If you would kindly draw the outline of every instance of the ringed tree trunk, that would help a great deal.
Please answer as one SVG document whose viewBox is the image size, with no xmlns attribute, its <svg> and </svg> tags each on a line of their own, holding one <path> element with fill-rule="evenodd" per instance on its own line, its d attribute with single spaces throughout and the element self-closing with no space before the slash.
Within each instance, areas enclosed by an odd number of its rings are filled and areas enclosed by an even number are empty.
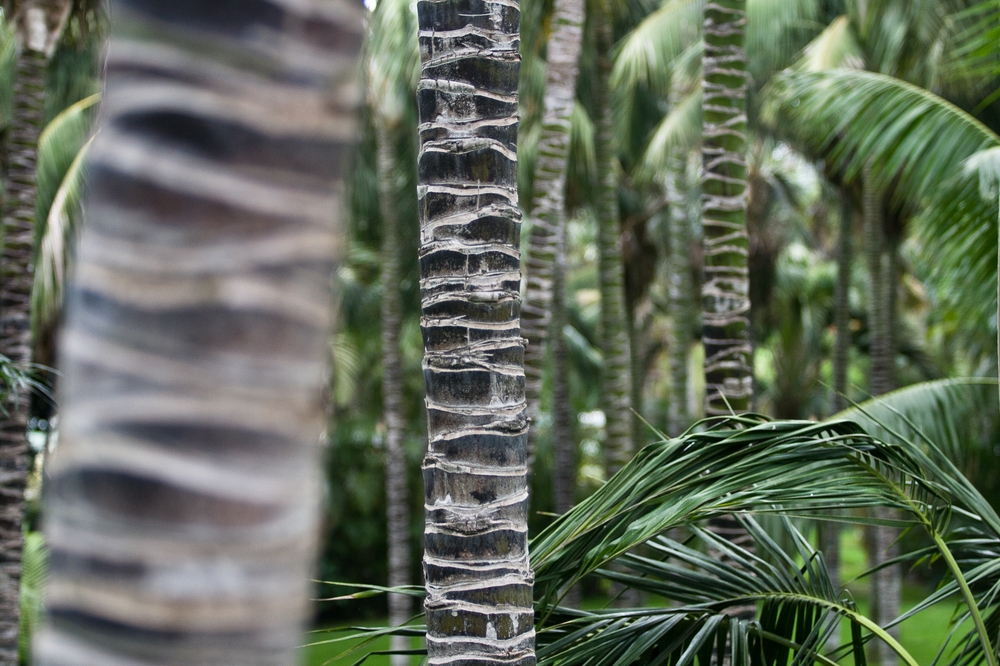
<svg viewBox="0 0 1000 666">
<path fill-rule="evenodd" d="M 875 397 L 895 389 L 894 363 L 895 357 L 894 336 L 898 263 L 894 255 L 898 250 L 895 243 L 887 243 L 884 230 L 884 194 L 872 182 L 870 170 L 865 171 L 864 182 L 865 251 L 869 274 L 870 390 Z M 875 621 L 883 625 L 899 616 L 901 591 L 901 573 L 899 565 L 876 571 L 871 577 L 872 616 Z M 874 525 L 868 532 L 871 566 L 897 556 L 899 551 L 896 541 L 899 535 L 898 529 Z M 879 646 L 874 646 L 874 662 L 886 666 L 894 666 L 897 660 L 892 652 Z M 876 518 L 890 519 L 894 516 L 890 510 L 875 509 Z M 898 625 L 890 629 L 890 634 L 898 639 L 899 629 Z"/>
<path fill-rule="evenodd" d="M 381 309 L 382 328 L 381 332 L 383 373 L 382 380 L 383 410 L 386 427 L 385 450 L 385 478 L 387 525 L 388 587 L 399 587 L 410 585 L 410 523 L 406 460 L 404 446 L 406 422 L 403 389 L 402 356 L 399 337 L 402 324 L 402 296 L 399 287 L 401 276 L 399 249 L 399 217 L 397 213 L 396 176 L 398 168 L 394 145 L 396 127 L 387 122 L 377 122 L 378 132 L 377 166 L 380 185 L 382 226 L 381 269 L 382 296 Z M 403 594 L 388 594 L 389 626 L 404 625 L 412 615 L 410 596 Z M 401 636 L 391 636 L 391 649 L 400 652 L 409 648 L 408 638 Z M 409 655 L 395 654 L 391 658 L 393 666 L 406 666 L 409 662 Z"/>
<path fill-rule="evenodd" d="M 668 359 L 670 379 L 668 407 L 668 434 L 673 438 L 683 433 L 690 425 L 687 394 L 691 320 L 694 315 L 692 299 L 693 288 L 690 261 L 690 247 L 691 239 L 686 192 L 686 166 L 681 155 L 674 155 L 670 160 L 665 178 L 665 191 L 668 203 L 668 223 L 670 244 L 668 264 L 668 295 L 671 318 L 668 333 Z"/>
<path fill-rule="evenodd" d="M 2 249 L 0 253 L 0 353 L 25 370 L 31 366 L 32 358 L 30 304 L 34 272 L 35 244 L 36 177 L 38 141 L 44 124 L 45 88 L 48 61 L 68 16 L 70 4 L 64 0 L 56 3 L 24 2 L 15 18 L 20 48 L 14 80 L 13 116 L 8 139 L 8 190 L 3 214 Z M 0 570 L 0 664 L 18 664 L 19 586 L 21 572 L 23 499 L 31 459 L 27 433 L 31 396 L 23 391 L 10 390 L 0 418 Z"/>
<path fill-rule="evenodd" d="M 752 360 L 753 352 L 750 339 L 749 256 L 746 226 L 747 170 L 746 164 L 747 134 L 746 100 L 747 90 L 747 58 L 745 50 L 746 0 L 711 0 L 705 5 L 703 101 L 703 153 L 702 211 L 705 279 L 702 289 L 703 321 L 703 342 L 705 349 L 706 415 L 740 413 L 748 411 L 753 394 Z"/>
<path fill-rule="evenodd" d="M 570 140 L 570 119 L 575 99 L 584 21 L 584 2 L 580 0 L 555 0 L 552 17 L 552 31 L 549 39 L 542 130 L 539 142 L 529 240 L 525 265 L 526 279 L 521 318 L 523 335 L 527 342 L 525 353 L 526 396 L 531 423 L 528 438 L 529 467 L 534 458 L 542 380 L 546 354 L 546 343 L 552 322 L 555 265 L 564 249 L 565 222 L 565 189 Z M 553 336 L 561 335 L 560 329 L 554 329 Z"/>
<path fill-rule="evenodd" d="M 423 465 L 425 493 L 425 542 L 424 565 L 428 662 L 432 665 L 460 663 L 532 666 L 535 662 L 531 571 L 527 548 L 527 415 L 525 401 L 524 350 L 519 321 L 520 290 L 519 217 L 516 170 L 520 13 L 516 1 L 474 0 L 469 4 L 438 0 L 417 0 L 422 70 L 417 92 L 419 115 L 418 192 L 421 229 L 420 264 L 428 436 L 428 449 Z"/>
<path fill-rule="evenodd" d="M 631 460 L 635 447 L 632 437 L 631 388 L 631 351 L 627 328 L 619 205 L 618 178 L 615 165 L 616 157 L 613 136 L 613 119 L 610 104 L 609 80 L 611 68 L 610 53 L 613 39 L 610 14 L 606 13 L 596 23 L 597 71 L 594 85 L 597 114 L 595 145 L 598 178 L 596 211 L 598 228 L 599 282 L 601 301 L 601 343 L 604 365 L 602 380 L 602 406 L 606 420 L 605 458 L 609 478 Z"/>
<path fill-rule="evenodd" d="M 323 430 L 332 269 L 338 245 L 334 217 L 341 203 L 335 187 L 352 137 L 357 94 L 354 76 L 363 23 L 361 6 L 344 0 L 297 3 L 264 0 L 236 11 L 148 0 L 126 0 L 114 5 L 102 128 L 90 150 L 90 192 L 63 337 L 62 423 L 60 448 L 50 461 L 45 530 L 51 553 L 46 605 L 50 616 L 33 652 L 39 666 L 87 666 L 96 664 L 292 666 L 308 614 L 309 579 L 316 551 L 320 496 L 320 437 Z"/>
</svg>

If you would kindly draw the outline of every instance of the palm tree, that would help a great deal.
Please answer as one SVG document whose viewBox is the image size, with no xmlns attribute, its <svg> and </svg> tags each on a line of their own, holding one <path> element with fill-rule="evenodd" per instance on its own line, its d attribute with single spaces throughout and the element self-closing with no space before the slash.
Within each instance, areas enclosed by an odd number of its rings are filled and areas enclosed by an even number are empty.
<svg viewBox="0 0 1000 666">
<path fill-rule="evenodd" d="M 616 472 L 630 460 L 635 450 L 635 443 L 632 438 L 631 372 L 632 368 L 630 341 L 627 333 L 621 234 L 619 214 L 619 186 L 616 166 L 617 156 L 614 140 L 614 124 L 610 95 L 611 53 L 613 38 L 610 12 L 605 3 L 597 3 L 604 15 L 594 20 L 596 35 L 596 75 L 593 84 L 596 119 L 595 150 L 597 171 L 596 206 L 598 233 L 599 279 L 601 299 L 601 345 L 604 361 L 601 390 L 602 406 L 606 419 L 605 457 L 609 476 Z"/>
<path fill-rule="evenodd" d="M 320 482 L 318 475 L 332 265 L 337 246 L 333 222 L 341 160 L 353 138 L 354 62 L 361 39 L 362 12 L 351 3 L 244 6 L 240 12 L 208 12 L 201 7 L 132 1 L 115 6 L 102 127 L 89 155 L 93 178 L 62 348 L 63 374 L 60 448 L 50 462 L 45 522 L 51 569 L 45 604 L 51 616 L 36 645 L 35 663 L 50 665 L 136 661 L 148 663 L 292 664 L 307 614 L 308 578 L 315 552 Z"/>
<path fill-rule="evenodd" d="M 552 27 L 548 42 L 543 117 L 534 177 L 534 193 L 529 221 L 530 233 L 525 265 L 526 271 L 524 302 L 522 308 L 522 332 L 527 342 L 525 353 L 526 397 L 532 421 L 537 423 L 546 343 L 552 323 L 554 276 L 555 266 L 565 233 L 565 192 L 570 141 L 570 121 L 576 97 L 576 86 L 583 32 L 584 0 L 556 0 L 550 20 Z M 528 441 L 529 459 L 533 458 L 536 427 L 530 427 Z M 553 336 L 561 335 L 560 329 L 554 329 Z"/>
<path fill-rule="evenodd" d="M 752 359 L 753 350 L 749 337 L 749 301 L 748 243 L 746 231 L 746 132 L 747 56 L 744 48 L 746 19 L 745 0 L 724 0 L 708 3 L 705 8 L 703 74 L 703 154 L 702 213 L 705 281 L 702 289 L 706 387 L 706 414 L 742 413 L 749 408 L 753 392 Z"/>
<path fill-rule="evenodd" d="M 524 394 L 523 347 L 519 323 L 520 286 L 519 245 L 520 219 L 517 194 L 518 10 L 515 4 L 490 3 L 469 11 L 458 3 L 418 3 L 422 71 L 418 91 L 420 149 L 418 154 L 422 312 L 428 423 L 428 448 L 423 467 L 425 483 L 425 607 L 429 663 L 497 660 L 526 664 L 534 660 L 532 581 L 527 552 L 527 463 L 525 442 L 528 426 Z"/>
<path fill-rule="evenodd" d="M 67 0 L 51 3 L 27 0 L 19 4 L 14 18 L 21 50 L 17 59 L 13 93 L 13 116 L 7 140 L 8 164 L 7 200 L 3 211 L 3 246 L 0 252 L 0 353 L 26 370 L 32 363 L 31 317 L 30 308 L 35 250 L 36 167 L 39 136 L 44 122 L 46 66 L 73 5 Z M 0 418 L 0 466 L 5 470 L 0 485 L 0 591 L 0 662 L 16 664 L 18 652 L 18 585 L 21 559 L 23 494 L 29 469 L 29 448 L 26 436 L 31 395 L 11 393 Z"/>
<path fill-rule="evenodd" d="M 383 416 L 385 423 L 385 486 L 386 495 L 388 586 L 396 588 L 410 585 L 410 517 L 405 448 L 406 421 L 400 337 L 403 317 L 403 300 L 400 285 L 402 276 L 400 250 L 399 177 L 402 169 L 396 147 L 402 134 L 411 128 L 411 100 L 419 74 L 419 62 L 415 18 L 408 2 L 382 0 L 374 11 L 366 44 L 368 102 L 374 120 L 377 148 L 376 160 L 380 194 L 381 234 L 381 319 Z M 398 626 L 407 622 L 412 614 L 411 596 L 403 594 L 389 594 L 389 625 Z M 405 637 L 393 636 L 392 648 L 400 652 L 408 648 Z M 393 655 L 393 666 L 407 666 L 407 656 Z"/>
</svg>

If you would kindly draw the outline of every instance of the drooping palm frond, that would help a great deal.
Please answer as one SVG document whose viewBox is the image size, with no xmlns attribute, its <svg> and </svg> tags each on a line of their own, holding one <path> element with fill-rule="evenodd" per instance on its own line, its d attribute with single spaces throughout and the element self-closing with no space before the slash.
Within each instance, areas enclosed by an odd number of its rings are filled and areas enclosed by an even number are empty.
<svg viewBox="0 0 1000 666">
<path fill-rule="evenodd" d="M 956 17 L 959 30 L 955 36 L 956 47 L 951 54 L 952 61 L 950 65 L 952 70 L 958 69 L 968 75 L 988 79 L 1000 76 L 1000 51 L 996 48 L 1000 41 L 1000 6 L 992 0 L 981 0 Z"/>
<path fill-rule="evenodd" d="M 611 78 L 611 86 L 616 89 L 631 89 L 644 84 L 654 91 L 664 92 L 669 88 L 671 70 L 675 59 L 691 45 L 701 41 L 701 33 L 705 0 L 665 0 L 659 9 L 651 14 L 623 39 L 617 52 Z"/>
<path fill-rule="evenodd" d="M 842 15 L 833 20 L 828 26 L 805 47 L 802 56 L 793 67 L 807 71 L 818 71 L 837 68 L 850 69 L 860 69 L 864 67 L 863 53 L 849 17 Z"/>
<path fill-rule="evenodd" d="M 778 76 L 765 91 L 761 114 L 764 124 L 812 158 L 822 159 L 848 181 L 858 178 L 868 163 L 877 185 L 891 192 L 896 200 L 918 215 L 913 226 L 932 269 L 932 280 L 958 308 L 975 317 L 969 321 L 989 321 L 996 313 L 997 251 L 997 200 L 980 198 L 977 177 L 966 169 L 969 158 L 1000 145 L 1000 137 L 977 119 L 927 90 L 888 76 L 862 71 L 828 70 L 818 72 L 788 71 Z M 963 288 L 949 290 L 949 283 Z"/>
<path fill-rule="evenodd" d="M 699 88 L 680 100 L 672 110 L 667 114 L 656 128 L 640 161 L 633 171 L 633 177 L 639 182 L 648 182 L 653 180 L 667 168 L 672 156 L 683 153 L 688 150 L 692 149 L 700 143 L 702 130 L 702 90 Z"/>
<path fill-rule="evenodd" d="M 987 447 L 992 456 L 992 434 L 997 422 L 998 381 L 994 378 L 958 378 L 925 382 L 905 387 L 865 402 L 835 415 L 832 419 L 853 421 L 874 437 L 884 441 L 932 442 L 960 469 L 966 470 L 972 461 L 977 449 Z"/>
<path fill-rule="evenodd" d="M 32 285 L 31 306 L 32 326 L 37 339 L 45 338 L 61 313 L 63 288 L 71 260 L 73 242 L 80 230 L 83 218 L 82 199 L 85 183 L 85 159 L 99 95 L 94 95 L 70 106 L 56 117 L 46 128 L 39 139 L 36 208 L 36 247 L 35 278 Z"/>
<path fill-rule="evenodd" d="M 848 618 L 856 627 L 850 647 L 858 654 L 864 650 L 863 628 L 888 641 L 908 665 L 916 664 L 912 656 L 858 611 L 850 597 L 834 587 L 820 553 L 816 552 L 788 520 L 779 523 L 785 541 L 794 544 L 789 554 L 755 521 L 746 516 L 738 518 L 755 542 L 755 551 L 746 550 L 702 528 L 690 528 L 695 543 L 682 543 L 663 535 L 649 540 L 642 555 L 628 553 L 617 559 L 626 571 L 601 569 L 598 575 L 676 601 L 677 607 L 583 611 L 554 609 L 538 628 L 538 662 L 572 665 L 685 664 L 709 664 L 714 653 L 727 648 L 729 664 L 785 665 L 791 655 L 794 663 L 836 663 L 822 652 L 828 636 L 839 628 L 841 618 Z M 760 612 L 753 620 L 732 612 L 748 605 L 759 605 Z M 712 550 L 724 554 L 721 559 L 705 553 Z M 725 661 L 720 653 L 717 663 Z"/>
</svg>

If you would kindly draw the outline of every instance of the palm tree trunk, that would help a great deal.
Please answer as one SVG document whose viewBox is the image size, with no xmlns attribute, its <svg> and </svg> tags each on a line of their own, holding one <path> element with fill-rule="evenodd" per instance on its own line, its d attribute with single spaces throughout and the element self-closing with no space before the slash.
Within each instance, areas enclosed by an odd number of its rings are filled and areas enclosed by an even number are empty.
<svg viewBox="0 0 1000 666">
<path fill-rule="evenodd" d="M 44 55 L 25 46 L 18 60 L 14 89 L 14 115 L 8 141 L 9 158 L 7 204 L 3 222 L 3 246 L 0 258 L 0 353 L 22 368 L 27 369 L 32 362 L 32 341 L 30 321 L 30 298 L 34 274 L 35 216 L 37 146 L 43 123 L 46 69 L 47 62 Z M 11 390 L 0 419 L 0 528 L 0 664 L 18 664 L 19 586 L 21 567 L 23 496 L 30 465 L 30 449 L 27 441 L 30 395 Z"/>
<path fill-rule="evenodd" d="M 63 376 L 60 446 L 50 463 L 45 525 L 52 563 L 46 598 L 49 620 L 34 649 L 38 666 L 81 666 L 93 664 L 292 666 L 308 612 L 309 580 L 316 549 L 321 481 L 319 472 L 330 314 L 330 284 L 337 244 L 334 216 L 341 202 L 334 188 L 351 141 L 355 104 L 354 62 L 361 40 L 363 9 L 346 0 L 322 4 L 257 3 L 232 11 L 207 12 L 199 5 L 132 0 L 114 5 L 101 131 L 90 148 L 90 195 L 62 341 Z"/>
<path fill-rule="evenodd" d="M 406 423 L 403 392 L 402 359 L 399 338 L 402 321 L 402 298 L 399 285 L 401 275 L 398 238 L 399 234 L 395 174 L 397 170 L 392 128 L 380 123 L 378 135 L 378 174 L 380 183 L 382 227 L 381 270 L 382 296 L 381 306 L 383 375 L 382 379 L 383 407 L 386 427 L 385 450 L 385 478 L 387 525 L 388 587 L 397 587 L 410 585 L 409 508 L 404 440 Z M 391 593 L 388 597 L 390 626 L 401 626 L 413 615 L 409 595 Z M 409 649 L 408 638 L 393 635 L 390 648 L 397 651 Z M 407 655 L 393 654 L 392 666 L 405 666 L 410 662 Z"/>
<path fill-rule="evenodd" d="M 549 40 L 542 130 L 539 142 L 529 240 L 525 262 L 526 280 L 521 319 L 522 333 L 527 341 L 525 352 L 526 397 L 532 424 L 538 423 L 546 341 L 551 326 L 552 312 L 554 268 L 565 231 L 565 188 L 570 139 L 570 118 L 575 98 L 583 31 L 584 7 L 582 0 L 556 0 L 553 7 L 552 30 Z M 529 429 L 528 442 L 529 461 L 533 460 L 537 433 L 534 425 Z M 559 329 L 555 329 L 554 335 L 560 335 Z"/>
<path fill-rule="evenodd" d="M 668 333 L 668 346 L 670 382 L 668 408 L 668 434 L 673 438 L 683 433 L 690 425 L 687 394 L 691 320 L 694 314 L 692 299 L 693 288 L 690 261 L 690 250 L 691 238 L 685 187 L 686 182 L 685 165 L 680 155 L 672 157 L 667 170 L 665 187 L 668 203 L 670 250 L 668 265 L 668 292 L 670 312 L 670 323 Z"/>
<path fill-rule="evenodd" d="M 610 16 L 597 21 L 597 73 L 594 85 L 597 120 L 595 143 L 598 181 L 597 188 L 597 209 L 599 268 L 599 282 L 601 297 L 601 337 L 604 365 L 601 396 L 606 420 L 605 452 L 609 477 L 616 472 L 630 460 L 634 452 L 632 437 L 630 341 L 627 332 L 618 195 L 618 180 L 615 166 L 616 156 L 613 139 L 613 120 L 610 105 L 609 77 L 611 68 L 610 53 L 612 41 Z"/>
<path fill-rule="evenodd" d="M 865 250 L 869 273 L 870 391 L 876 397 L 894 389 L 895 344 L 893 340 L 897 263 L 893 256 L 896 251 L 895 246 L 887 247 L 884 231 L 883 206 L 883 194 L 872 182 L 870 171 L 866 170 L 864 181 Z M 899 615 L 901 588 L 901 573 L 898 565 L 880 570 L 871 576 L 871 608 L 873 619 L 883 625 Z M 899 555 L 895 542 L 898 537 L 898 529 L 876 526 L 869 529 L 870 554 L 871 566 Z M 883 666 L 895 666 L 897 658 L 890 650 L 876 642 L 874 649 L 874 662 Z M 890 509 L 875 509 L 876 518 L 890 519 L 894 516 Z M 899 630 L 898 625 L 889 631 L 898 640 Z"/>
<path fill-rule="evenodd" d="M 753 351 L 749 335 L 750 311 L 746 214 L 747 178 L 746 157 L 747 144 L 746 129 L 747 59 L 744 47 L 746 19 L 745 0 L 711 0 L 705 6 L 703 102 L 704 115 L 703 150 L 704 170 L 702 192 L 705 279 L 702 290 L 706 388 L 706 415 L 740 413 L 748 410 L 753 394 L 752 359 Z"/>
<path fill-rule="evenodd" d="M 834 318 L 836 337 L 832 361 L 833 369 L 833 411 L 837 413 L 847 408 L 847 379 L 852 332 L 850 328 L 851 319 L 850 304 L 850 289 L 852 258 L 853 205 L 846 191 L 842 195 L 837 260 L 838 269 L 834 308 Z"/>
<path fill-rule="evenodd" d="M 527 421 L 523 368 L 524 350 L 519 323 L 520 283 L 519 251 L 520 213 L 518 208 L 516 166 L 519 54 L 519 12 L 515 3 L 488 3 L 467 10 L 459 3 L 439 3 L 422 0 L 417 3 L 422 70 L 418 91 L 421 145 L 418 153 L 422 316 L 429 448 L 423 465 L 426 510 L 424 566 L 428 664 L 503 662 L 511 666 L 530 666 L 535 663 L 531 573 L 527 549 Z"/>
<path fill-rule="evenodd" d="M 566 265 L 565 246 L 559 250 L 553 284 L 552 319 L 552 335 L 551 344 L 553 367 L 553 393 L 552 398 L 553 420 L 553 440 L 554 460 L 553 479 L 554 511 L 560 515 L 570 510 L 575 502 L 577 466 L 570 399 L 569 370 L 564 330 L 567 322 L 566 309 Z M 562 244 L 566 242 L 564 234 Z"/>
</svg>

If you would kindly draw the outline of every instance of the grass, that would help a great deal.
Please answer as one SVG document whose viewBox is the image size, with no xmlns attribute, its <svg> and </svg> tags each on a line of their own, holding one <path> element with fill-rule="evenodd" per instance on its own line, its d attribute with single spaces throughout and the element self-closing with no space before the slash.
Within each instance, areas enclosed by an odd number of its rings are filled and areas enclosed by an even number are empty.
<svg viewBox="0 0 1000 666">
<path fill-rule="evenodd" d="M 952 600 L 937 604 L 903 623 L 901 627 L 900 642 L 914 657 L 919 664 L 926 665 L 931 664 L 948 632 L 955 604 Z M 388 650 L 389 644 L 388 638 L 383 637 L 372 642 L 371 646 L 338 659 L 344 652 L 361 645 L 362 640 L 324 642 L 343 636 L 345 632 L 319 631 L 308 635 L 306 639 L 311 645 L 303 648 L 302 666 L 352 666 L 368 651 Z M 846 528 L 842 534 L 841 543 L 842 566 L 841 571 L 843 580 L 852 580 L 866 569 L 866 555 L 862 544 L 860 528 Z M 869 595 L 867 581 L 847 585 L 862 612 L 867 612 Z M 926 589 L 906 583 L 903 592 L 903 611 L 907 610 L 926 595 Z M 365 661 L 366 666 L 389 666 L 389 658 L 384 655 L 376 655 Z M 849 626 L 844 622 L 841 641 L 849 640 Z M 585 607 L 601 607 L 601 603 L 596 600 L 588 600 Z M 840 663 L 853 666 L 853 659 L 849 656 Z M 385 626 L 383 622 L 365 623 L 369 626 Z M 418 663 L 415 657 L 412 663 Z"/>
</svg>

